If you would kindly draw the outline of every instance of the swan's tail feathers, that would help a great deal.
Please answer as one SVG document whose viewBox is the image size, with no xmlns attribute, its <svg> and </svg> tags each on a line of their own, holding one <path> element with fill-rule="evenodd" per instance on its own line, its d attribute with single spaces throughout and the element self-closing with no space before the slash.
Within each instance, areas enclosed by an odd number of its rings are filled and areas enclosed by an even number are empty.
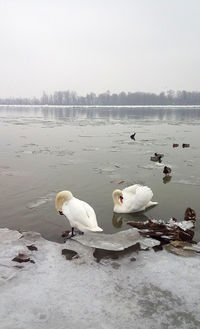
<svg viewBox="0 0 200 329">
<path fill-rule="evenodd" d="M 104 230 L 98 226 L 97 227 L 91 228 L 90 227 L 90 231 L 95 232 L 100 232 Z"/>
<path fill-rule="evenodd" d="M 146 208 L 151 207 L 158 205 L 158 202 L 149 201 L 149 202 L 146 207 Z"/>
</svg>

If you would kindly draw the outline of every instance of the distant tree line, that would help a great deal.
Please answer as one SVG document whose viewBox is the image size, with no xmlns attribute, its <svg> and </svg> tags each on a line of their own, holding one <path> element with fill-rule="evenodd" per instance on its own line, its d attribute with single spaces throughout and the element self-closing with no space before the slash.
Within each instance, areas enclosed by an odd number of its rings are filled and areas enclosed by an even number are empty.
<svg viewBox="0 0 200 329">
<path fill-rule="evenodd" d="M 0 98 L 0 104 L 11 105 L 78 105 L 200 105 L 200 92 L 195 91 L 191 92 L 185 91 L 176 91 L 170 90 L 167 92 L 162 92 L 158 94 L 143 92 L 129 92 L 111 93 L 108 91 L 104 93 L 97 95 L 94 93 L 90 93 L 85 96 L 78 96 L 76 92 L 72 91 L 57 91 L 49 95 L 45 91 L 40 98 Z"/>
</svg>

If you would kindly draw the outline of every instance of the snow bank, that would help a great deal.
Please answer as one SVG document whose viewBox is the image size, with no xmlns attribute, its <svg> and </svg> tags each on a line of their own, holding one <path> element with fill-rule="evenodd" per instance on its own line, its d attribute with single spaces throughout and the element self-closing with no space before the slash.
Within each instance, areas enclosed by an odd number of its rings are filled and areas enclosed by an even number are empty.
<svg viewBox="0 0 200 329">
<path fill-rule="evenodd" d="M 7 329 L 113 329 L 118 329 L 183 328 L 200 328 L 199 306 L 200 302 L 200 282 L 199 278 L 200 266 L 199 254 L 190 258 L 184 258 L 162 251 L 156 253 L 152 250 L 135 253 L 128 253 L 116 259 L 104 259 L 97 263 L 93 256 L 94 249 L 84 246 L 77 242 L 72 240 L 67 241 L 65 245 L 50 242 L 42 238 L 39 234 L 31 232 L 21 234 L 7 229 L 0 229 L 0 329 Z M 64 247 L 78 251 L 79 258 L 69 261 L 60 253 Z M 26 254 L 34 263 L 28 262 L 19 264 L 11 260 L 19 253 Z M 38 250 L 29 250 L 26 245 L 35 245 Z M 24 267 L 16 269 L 15 265 Z"/>
</svg>

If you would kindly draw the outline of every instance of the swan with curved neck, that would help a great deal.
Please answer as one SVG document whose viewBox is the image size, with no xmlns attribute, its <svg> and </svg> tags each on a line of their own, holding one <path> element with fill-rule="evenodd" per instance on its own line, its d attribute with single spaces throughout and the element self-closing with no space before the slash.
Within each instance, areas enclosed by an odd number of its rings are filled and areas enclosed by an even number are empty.
<svg viewBox="0 0 200 329">
<path fill-rule="evenodd" d="M 89 232 L 87 231 L 97 232 L 104 231 L 98 226 L 97 222 L 96 215 L 92 207 L 87 203 L 74 197 L 72 193 L 69 191 L 60 191 L 56 196 L 55 205 L 56 209 L 60 215 L 65 215 L 67 219 L 68 219 L 72 228 L 72 237 L 74 234 L 74 230 L 75 228 L 81 231 L 82 232 Z"/>
<path fill-rule="evenodd" d="M 122 190 L 116 189 L 118 190 L 113 191 L 112 196 L 114 204 L 114 212 L 119 213 L 130 213 L 142 211 L 149 207 L 159 204 L 156 202 L 151 201 L 153 194 L 152 190 L 149 187 L 136 184 L 131 186 L 130 186 Z"/>
</svg>

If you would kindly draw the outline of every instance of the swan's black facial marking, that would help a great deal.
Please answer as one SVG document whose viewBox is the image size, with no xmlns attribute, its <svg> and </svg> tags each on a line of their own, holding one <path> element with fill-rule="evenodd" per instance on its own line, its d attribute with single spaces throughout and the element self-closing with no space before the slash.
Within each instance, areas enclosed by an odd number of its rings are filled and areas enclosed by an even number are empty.
<svg viewBox="0 0 200 329">
<path fill-rule="evenodd" d="M 62 211 L 58 211 L 58 212 L 60 215 L 64 215 Z"/>
<path fill-rule="evenodd" d="M 123 203 L 123 196 L 119 196 L 121 197 L 119 198 L 121 203 Z"/>
</svg>

